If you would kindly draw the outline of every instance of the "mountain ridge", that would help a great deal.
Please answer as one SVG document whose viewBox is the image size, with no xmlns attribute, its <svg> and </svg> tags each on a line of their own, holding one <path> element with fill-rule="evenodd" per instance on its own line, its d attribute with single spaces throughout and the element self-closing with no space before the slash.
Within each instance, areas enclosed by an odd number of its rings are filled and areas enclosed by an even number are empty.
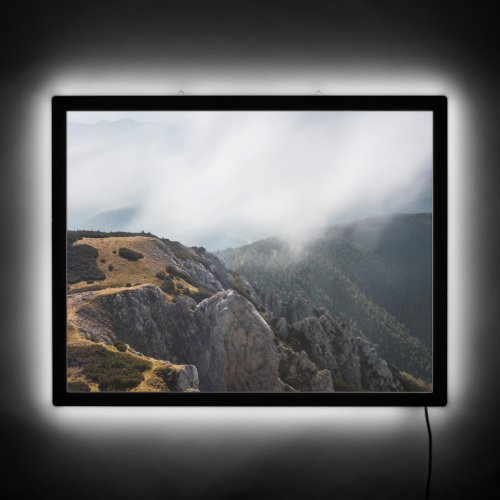
<svg viewBox="0 0 500 500">
<path fill-rule="evenodd" d="M 378 345 L 382 356 L 400 367 L 430 380 L 432 329 L 432 218 L 431 214 L 398 214 L 391 217 L 379 217 L 326 228 L 298 253 L 286 241 L 274 237 L 235 249 L 215 253 L 229 268 L 244 274 L 267 293 L 279 293 L 283 298 L 303 297 L 335 314 L 343 315 L 354 321 L 356 331 Z"/>
<path fill-rule="evenodd" d="M 316 392 L 351 391 L 427 391 L 431 387 L 417 376 L 386 362 L 377 352 L 377 347 L 343 319 L 303 298 L 297 297 L 292 300 L 259 289 L 251 278 L 227 268 L 218 256 L 200 247 L 187 247 L 178 242 L 144 233 L 110 233 L 86 231 L 68 231 L 68 269 L 76 270 L 68 287 L 68 331 L 72 332 L 68 348 L 69 359 L 73 359 L 68 381 L 73 390 L 127 390 L 246 392 L 312 391 Z M 110 375 L 102 366 L 102 360 L 111 357 L 123 368 Z M 93 249 L 84 252 L 74 251 L 80 247 Z M 129 365 L 132 374 L 124 373 Z"/>
</svg>

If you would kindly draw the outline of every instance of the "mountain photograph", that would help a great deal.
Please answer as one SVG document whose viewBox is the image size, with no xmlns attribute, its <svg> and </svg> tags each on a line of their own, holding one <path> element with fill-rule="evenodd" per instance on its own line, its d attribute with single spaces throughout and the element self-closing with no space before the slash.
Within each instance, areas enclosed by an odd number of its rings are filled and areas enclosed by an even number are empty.
<svg viewBox="0 0 500 500">
<path fill-rule="evenodd" d="M 204 112 L 72 112 L 68 114 L 67 343 L 67 390 L 71 392 L 432 392 L 432 120 L 429 112 L 331 112 Z"/>
</svg>

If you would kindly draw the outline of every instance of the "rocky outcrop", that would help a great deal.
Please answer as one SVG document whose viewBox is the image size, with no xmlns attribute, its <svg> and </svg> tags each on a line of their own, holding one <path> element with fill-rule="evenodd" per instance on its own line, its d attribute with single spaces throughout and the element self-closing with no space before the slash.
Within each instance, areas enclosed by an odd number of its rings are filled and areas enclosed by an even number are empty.
<svg viewBox="0 0 500 500">
<path fill-rule="evenodd" d="M 201 264 L 191 260 L 187 260 L 182 262 L 182 269 L 186 272 L 198 283 L 209 290 L 216 292 L 224 290 L 224 288 L 222 284 L 212 272 L 215 271 L 215 267 L 209 268 L 212 266 L 208 266 L 208 268 Z"/>
<path fill-rule="evenodd" d="M 276 327 L 281 337 L 285 331 L 285 336 L 288 340 L 293 339 L 307 352 L 311 361 L 321 368 L 329 370 L 346 384 L 355 390 L 398 391 L 399 387 L 385 361 L 379 358 L 375 346 L 367 340 L 353 334 L 352 329 L 344 322 L 335 319 L 323 308 L 315 309 L 304 299 L 297 299 L 287 305 L 288 322 L 285 327 L 282 319 L 278 320 Z"/>
<path fill-rule="evenodd" d="M 172 242 L 168 243 L 164 241 L 158 240 L 158 248 L 163 252 L 163 256 L 167 258 L 166 264 L 172 267 L 181 273 L 189 275 L 192 280 L 201 286 L 213 292 L 223 291 L 226 288 L 223 283 L 226 271 L 223 273 L 219 271 L 224 267 L 219 259 L 211 254 L 204 253 L 203 259 L 198 255 L 199 261 L 189 258 L 181 258 L 176 255 L 175 251 L 171 248 Z M 176 243 L 183 247 L 187 255 L 194 250 Z M 196 255 L 193 252 L 192 256 Z"/>
<path fill-rule="evenodd" d="M 403 374 L 378 356 L 376 346 L 354 332 L 348 323 L 332 316 L 325 308 L 316 308 L 304 297 L 296 297 L 286 304 L 278 293 L 261 292 L 252 281 L 236 272 L 228 271 L 219 259 L 202 248 L 190 248 L 169 240 L 158 241 L 156 245 L 147 247 L 152 257 L 164 265 L 168 272 L 183 279 L 203 292 L 197 296 L 197 301 L 210 293 L 214 294 L 198 304 L 186 292 L 174 297 L 175 302 L 169 302 L 158 287 L 148 284 L 118 290 L 110 289 L 92 292 L 74 293 L 68 296 L 68 304 L 79 333 L 92 341 L 114 344 L 118 340 L 128 345 L 131 351 L 177 365 L 169 376 L 168 383 L 170 390 L 180 391 L 193 390 L 220 392 L 279 392 L 283 391 L 328 392 L 344 390 L 398 391 L 408 383 Z"/>
<path fill-rule="evenodd" d="M 288 324 L 285 318 L 281 317 L 276 321 L 275 326 L 276 334 L 277 334 L 279 338 L 286 341 L 288 337 L 289 332 L 288 328 Z"/>
<path fill-rule="evenodd" d="M 191 363 L 187 361 L 179 361 L 175 353 L 175 346 L 172 341 L 169 332 L 177 322 L 180 326 L 184 323 L 188 324 L 191 322 L 189 308 L 185 306 L 185 301 L 181 301 L 177 304 L 169 304 L 165 302 L 163 294 L 156 286 L 148 285 L 137 288 L 96 296 L 87 308 L 80 310 L 79 316 L 87 314 L 85 309 L 91 309 L 102 318 L 102 322 L 109 324 L 109 329 L 112 333 L 106 341 L 111 344 L 117 339 L 128 344 L 135 350 L 149 356 L 177 363 Z"/>
<path fill-rule="evenodd" d="M 252 283 L 245 277 L 237 273 L 230 273 L 230 280 L 227 284 L 228 288 L 233 288 L 245 297 L 262 313 L 264 309 L 260 295 Z"/>
<path fill-rule="evenodd" d="M 111 345 L 115 339 L 113 329 L 106 316 L 102 315 L 101 311 L 91 306 L 92 296 L 92 292 L 83 292 L 75 294 L 68 295 L 67 302 L 69 310 L 73 309 L 78 311 L 75 321 L 78 328 L 79 333 L 86 338 L 95 342 L 105 342 Z"/>
<path fill-rule="evenodd" d="M 358 337 L 356 340 L 357 354 L 359 359 L 361 380 L 361 385 L 363 388 L 375 391 L 397 391 L 402 389 L 394 379 L 393 375 L 386 362 L 378 356 L 376 349 L 372 344 L 364 339 Z"/>
<path fill-rule="evenodd" d="M 188 297 L 180 297 L 176 303 L 166 303 L 159 289 L 151 284 L 139 288 L 98 296 L 87 309 L 101 310 L 101 319 L 109 325 L 107 342 L 112 343 L 117 339 L 128 344 L 135 350 L 147 355 L 179 364 L 194 365 L 198 371 L 201 391 L 280 391 L 282 386 L 279 377 L 279 357 L 272 331 L 252 304 L 233 290 L 220 292 L 198 304 Z"/>
<path fill-rule="evenodd" d="M 296 391 L 309 392 L 333 392 L 334 389 L 330 370 L 325 369 L 321 370 L 311 361 L 305 351 L 297 352 L 282 343 L 279 343 L 280 363 L 280 375 L 282 380 Z"/>
<path fill-rule="evenodd" d="M 274 332 L 251 302 L 232 289 L 219 292 L 198 304 L 188 296 L 180 296 L 175 304 L 166 302 L 162 293 L 155 285 L 146 285 L 133 289 L 99 295 L 90 300 L 87 292 L 87 305 L 80 307 L 77 317 L 78 330 L 89 339 L 113 344 L 117 340 L 125 342 L 134 352 L 186 366 L 178 375 L 176 386 L 179 390 L 196 389 L 198 378 L 200 391 L 277 392 L 284 390 L 330 392 L 335 389 L 332 374 L 353 390 L 395 391 L 400 388 L 386 362 L 378 356 L 374 345 L 362 338 L 354 335 L 348 325 L 332 318 L 325 309 L 315 309 L 304 299 L 298 299 L 284 306 L 276 295 L 262 301 L 262 305 L 271 305 L 274 310 L 265 309 L 264 316 L 272 317 L 283 312 L 288 314 L 272 321 Z M 82 299 L 76 294 L 70 299 L 75 302 Z"/>
<path fill-rule="evenodd" d="M 227 290 L 201 302 L 197 307 L 195 315 L 199 329 L 208 338 L 210 369 L 206 372 L 212 386 L 222 387 L 230 391 L 278 391 L 280 386 L 279 381 L 279 361 L 278 352 L 274 342 L 272 330 L 249 301 L 232 290 Z"/>
<path fill-rule="evenodd" d="M 278 294 L 274 293 L 262 293 L 262 302 L 264 306 L 268 312 L 270 319 L 275 318 L 279 318 L 283 316 L 284 312 L 282 299 Z"/>
<path fill-rule="evenodd" d="M 199 381 L 197 368 L 193 365 L 181 365 L 176 367 L 176 369 L 171 371 L 169 375 L 168 387 L 171 392 L 199 392 Z"/>
<path fill-rule="evenodd" d="M 292 324 L 313 316 L 313 307 L 311 303 L 307 300 L 301 297 L 297 297 L 286 306 L 286 316 L 288 321 Z"/>
</svg>

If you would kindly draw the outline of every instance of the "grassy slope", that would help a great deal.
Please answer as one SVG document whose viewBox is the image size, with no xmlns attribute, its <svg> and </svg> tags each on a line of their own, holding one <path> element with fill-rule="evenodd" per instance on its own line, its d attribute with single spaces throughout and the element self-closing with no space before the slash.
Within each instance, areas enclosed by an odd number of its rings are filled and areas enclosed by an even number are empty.
<svg viewBox="0 0 500 500">
<path fill-rule="evenodd" d="M 74 244 L 92 247 L 97 253 L 97 266 L 104 276 L 103 280 L 90 285 L 84 281 L 72 284 L 69 288 L 71 294 L 86 291 L 92 291 L 80 305 L 87 304 L 97 296 L 117 293 L 124 290 L 148 284 L 160 286 L 162 281 L 156 274 L 163 272 L 171 277 L 175 284 L 196 292 L 198 288 L 178 275 L 167 272 L 166 268 L 172 261 L 169 255 L 159 246 L 160 242 L 157 238 L 147 235 L 128 236 L 84 237 L 79 240 L 74 240 Z M 143 392 L 164 392 L 169 390 L 167 373 L 178 370 L 179 366 L 167 362 L 130 353 L 121 353 L 115 347 L 90 341 L 79 334 L 75 326 L 75 316 L 77 307 L 72 302 L 68 311 L 68 348 L 69 358 L 73 357 L 73 362 L 68 371 L 68 382 L 74 387 L 86 388 L 92 391 L 100 391 L 94 367 L 99 366 L 99 358 L 109 364 L 128 365 L 131 373 L 135 374 L 137 382 L 124 390 Z M 176 256 L 182 260 L 187 259 L 203 262 L 207 260 L 203 253 L 168 240 L 164 240 Z M 140 253 L 145 256 L 137 261 L 126 260 L 118 255 L 118 249 L 124 247 Z M 165 299 L 169 301 L 175 300 L 173 295 L 164 292 Z M 338 391 L 342 390 L 338 381 L 334 381 Z M 408 380 L 415 383 L 414 391 L 421 381 Z M 266 261 L 270 255 L 265 255 Z M 109 270 L 110 263 L 113 269 Z"/>
<path fill-rule="evenodd" d="M 123 353 L 113 346 L 91 341 L 80 335 L 75 325 L 74 319 L 77 311 L 73 307 L 68 310 L 68 328 L 67 341 L 69 365 L 68 372 L 68 384 L 72 387 L 83 387 L 87 386 L 91 392 L 100 392 L 99 375 L 102 375 L 103 363 L 112 370 L 114 364 L 126 369 L 127 373 L 123 370 L 114 373 L 120 387 L 125 385 L 131 374 L 138 374 L 136 383 L 130 385 L 126 390 L 133 392 L 168 392 L 170 389 L 165 379 L 164 373 L 179 370 L 179 366 L 157 359 L 136 354 L 129 352 Z M 96 293 L 114 293 L 109 291 L 104 291 Z"/>
<path fill-rule="evenodd" d="M 93 391 L 99 391 L 97 371 L 102 370 L 102 364 L 122 367 L 122 372 L 116 371 L 118 378 L 123 374 L 123 380 L 130 375 L 136 377 L 139 382 L 125 390 L 144 392 L 164 392 L 170 390 L 165 379 L 165 372 L 177 371 L 179 367 L 164 361 L 137 355 L 130 352 L 122 353 L 112 346 L 91 341 L 79 334 L 75 321 L 78 308 L 89 304 L 96 296 L 116 293 L 147 284 L 161 286 L 162 280 L 155 276 L 159 271 L 165 271 L 166 265 L 172 262 L 168 255 L 159 246 L 159 239 L 147 236 L 84 238 L 75 241 L 73 245 L 83 245 L 95 248 L 98 253 L 97 265 L 106 278 L 90 285 L 86 281 L 70 284 L 68 292 L 72 295 L 79 292 L 90 291 L 89 295 L 82 298 L 78 305 L 68 301 L 68 335 L 67 339 L 69 366 L 68 371 L 68 383 L 73 387 L 87 388 Z M 118 250 L 122 246 L 141 253 L 144 257 L 137 261 L 131 261 L 118 256 Z M 175 286 L 179 285 L 193 293 L 199 289 L 178 276 L 170 275 Z M 166 301 L 176 300 L 172 294 L 164 293 Z M 124 374 L 126 365 L 130 374 Z M 109 270 L 110 263 L 114 269 Z M 127 385 L 125 379 L 122 385 Z"/>
<path fill-rule="evenodd" d="M 130 237 L 86 238 L 78 240 L 73 244 L 90 246 L 98 250 L 97 264 L 100 271 L 105 275 L 105 279 L 90 285 L 83 281 L 70 285 L 68 289 L 70 293 L 83 291 L 125 287 L 129 284 L 133 286 L 144 284 L 152 284 L 160 287 L 162 281 L 155 276 L 159 271 L 164 271 L 167 264 L 171 262 L 168 256 L 159 246 L 159 242 L 156 238 L 143 236 L 132 236 Z M 131 261 L 119 256 L 118 249 L 125 247 L 140 253 L 145 256 L 137 261 Z M 175 285 L 179 284 L 193 292 L 199 289 L 178 277 L 172 277 Z M 172 294 L 164 294 L 168 300 L 172 300 Z M 109 269 L 110 264 L 113 269 Z"/>
</svg>

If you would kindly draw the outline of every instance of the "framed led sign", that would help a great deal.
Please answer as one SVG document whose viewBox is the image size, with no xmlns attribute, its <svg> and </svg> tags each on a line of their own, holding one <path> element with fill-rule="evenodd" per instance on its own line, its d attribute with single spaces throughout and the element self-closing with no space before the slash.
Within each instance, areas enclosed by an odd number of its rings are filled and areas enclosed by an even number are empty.
<svg viewBox="0 0 500 500">
<path fill-rule="evenodd" d="M 444 96 L 105 96 L 58 96 L 53 98 L 53 223 L 54 405 L 399 405 L 446 405 L 447 305 L 447 102 Z"/>
</svg>

